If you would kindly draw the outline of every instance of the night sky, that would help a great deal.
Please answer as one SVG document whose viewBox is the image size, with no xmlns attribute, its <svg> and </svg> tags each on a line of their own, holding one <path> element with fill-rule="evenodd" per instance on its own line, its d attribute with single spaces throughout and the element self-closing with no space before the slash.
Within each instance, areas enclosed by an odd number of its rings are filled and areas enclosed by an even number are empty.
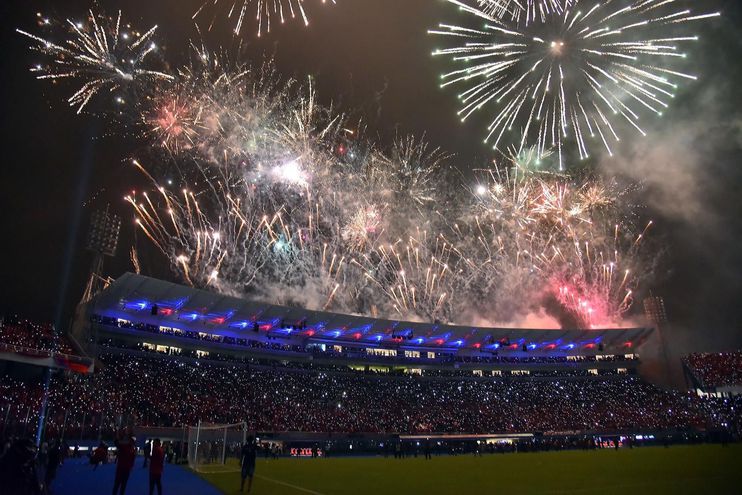
<svg viewBox="0 0 742 495">
<path fill-rule="evenodd" d="M 82 291 L 92 257 L 82 249 L 91 210 L 108 204 L 125 219 L 116 259 L 107 261 L 106 270 L 113 277 L 131 269 L 127 250 L 136 242 L 131 213 L 121 198 L 143 179 L 128 163 L 142 143 L 131 136 L 120 135 L 102 119 L 89 115 L 78 116 L 63 102 L 69 88 L 58 88 L 34 79 L 27 69 L 41 57 L 27 50 L 28 42 L 14 32 L 16 27 L 34 31 L 36 11 L 55 17 L 82 18 L 91 4 L 82 0 L 51 1 L 17 0 L 0 4 L 1 45 L 0 72 L 2 163 L 0 170 L 2 245 L 0 314 L 18 313 L 35 319 L 66 322 Z M 709 11 L 722 10 L 723 16 L 695 30 L 702 37 L 689 57 L 700 80 L 687 86 L 663 118 L 649 126 L 650 136 L 644 140 L 625 131 L 624 147 L 615 159 L 597 159 L 595 165 L 604 173 L 642 182 L 647 215 L 656 221 L 654 235 L 666 248 L 651 291 L 665 297 L 675 336 L 684 349 L 711 350 L 742 346 L 742 99 L 739 88 L 742 78 L 742 6 L 738 0 L 698 0 Z M 250 30 L 243 35 L 241 51 L 246 60 L 262 61 L 265 56 L 274 56 L 279 74 L 302 79 L 314 75 L 320 100 L 365 119 L 373 136 L 387 145 L 397 133 L 421 135 L 451 154 L 458 168 L 480 167 L 492 157 L 481 142 L 483 128 L 477 121 L 459 124 L 454 91 L 438 89 L 437 78 L 448 62 L 430 57 L 437 41 L 426 34 L 427 29 L 459 15 L 441 0 L 337 0 L 338 6 L 318 6 L 319 0 L 307 0 L 312 8 L 310 28 L 297 21 L 280 27 L 258 40 Z M 125 17 L 141 27 L 160 25 L 158 38 L 166 59 L 175 65 L 185 58 L 188 39 L 197 35 L 190 17 L 202 0 L 99 1 L 109 14 L 122 7 Z M 209 47 L 227 46 L 236 53 L 236 42 L 229 34 L 230 24 L 223 22 L 204 38 Z M 144 273 L 167 277 L 169 273 L 160 258 L 144 252 L 142 239 L 138 240 Z"/>
</svg>

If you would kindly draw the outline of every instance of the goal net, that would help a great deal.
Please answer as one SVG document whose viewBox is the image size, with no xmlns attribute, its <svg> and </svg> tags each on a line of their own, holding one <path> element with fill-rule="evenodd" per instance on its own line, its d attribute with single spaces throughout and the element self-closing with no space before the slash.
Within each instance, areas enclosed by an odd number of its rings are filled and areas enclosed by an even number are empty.
<svg viewBox="0 0 742 495">
<path fill-rule="evenodd" d="M 188 436 L 187 455 L 189 467 L 196 471 L 214 471 L 234 469 L 234 463 L 228 462 L 231 457 L 238 460 L 242 445 L 246 441 L 247 431 L 246 422 L 227 425 L 212 424 L 199 422 L 199 424 L 188 428 Z"/>
</svg>

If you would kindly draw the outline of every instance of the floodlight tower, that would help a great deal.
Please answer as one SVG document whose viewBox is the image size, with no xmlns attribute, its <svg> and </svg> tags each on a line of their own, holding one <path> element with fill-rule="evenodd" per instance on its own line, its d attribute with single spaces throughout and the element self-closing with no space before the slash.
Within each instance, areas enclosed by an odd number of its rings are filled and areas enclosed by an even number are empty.
<svg viewBox="0 0 742 495">
<path fill-rule="evenodd" d="M 663 298 L 658 296 L 649 296 L 643 300 L 645 318 L 653 325 L 658 336 L 662 363 L 662 367 L 664 370 L 665 380 L 670 383 L 675 382 L 670 359 L 667 339 L 666 334 L 669 329 L 669 322 Z"/>
<path fill-rule="evenodd" d="M 92 213 L 87 241 L 86 249 L 93 252 L 94 256 L 88 281 L 78 309 L 85 303 L 89 301 L 104 288 L 105 280 L 102 275 L 103 262 L 105 257 L 111 257 L 115 255 L 121 223 L 121 219 L 116 215 L 110 212 L 108 206 L 104 211 L 98 210 Z M 46 368 L 44 384 L 44 391 L 39 414 L 39 422 L 36 435 L 37 445 L 42 441 L 45 426 L 48 404 L 48 395 L 51 382 L 51 370 Z"/>
<path fill-rule="evenodd" d="M 103 265 L 105 257 L 111 257 L 115 256 L 121 224 L 121 218 L 110 212 L 108 205 L 105 210 L 95 210 L 91 216 L 90 225 L 87 239 L 86 250 L 93 252 L 94 256 L 91 267 L 90 276 L 83 295 L 81 303 L 85 303 L 89 301 L 105 287 L 105 280 L 102 274 Z"/>
<path fill-rule="evenodd" d="M 666 324 L 668 320 L 663 297 L 651 296 L 644 299 L 643 304 L 646 318 L 651 322 L 658 326 Z"/>
<path fill-rule="evenodd" d="M 120 218 L 109 211 L 108 205 L 104 211 L 98 210 L 92 213 L 86 246 L 86 249 L 95 253 L 89 278 L 79 308 L 85 303 L 89 301 L 104 288 L 105 281 L 102 275 L 103 262 L 105 257 L 111 257 L 115 255 L 121 223 Z M 39 422 L 36 434 L 36 441 L 37 445 L 41 442 L 44 432 L 48 406 L 48 397 L 52 379 L 51 368 L 46 368 L 44 384 L 44 392 L 39 411 Z"/>
</svg>

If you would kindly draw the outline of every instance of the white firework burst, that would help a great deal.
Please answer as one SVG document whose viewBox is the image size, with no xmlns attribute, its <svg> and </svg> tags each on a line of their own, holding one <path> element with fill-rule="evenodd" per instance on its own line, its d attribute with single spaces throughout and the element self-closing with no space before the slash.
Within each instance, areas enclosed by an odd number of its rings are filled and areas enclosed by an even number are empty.
<svg viewBox="0 0 742 495">
<path fill-rule="evenodd" d="M 441 75 L 441 87 L 456 86 L 460 88 L 460 119 L 465 120 L 477 111 L 484 110 L 492 114 L 485 140 L 498 150 L 514 145 L 519 150 L 535 144 L 540 155 L 550 148 L 556 148 L 563 168 L 563 150 L 567 143 L 574 143 L 580 159 L 588 158 L 593 141 L 601 144 L 610 154 L 619 138 L 619 121 L 646 135 L 641 123 L 644 114 L 662 115 L 676 93 L 680 80 L 695 80 L 696 76 L 675 68 L 676 62 L 685 58 L 684 46 L 698 37 L 686 32 L 685 23 L 718 16 L 718 13 L 695 14 L 683 5 L 684 0 L 618 0 L 607 2 L 592 0 L 564 0 L 525 2 L 527 15 L 510 17 L 493 8 L 497 2 L 481 1 L 479 5 L 455 0 L 446 0 L 461 8 L 478 26 L 444 24 L 428 32 L 451 39 L 452 46 L 434 51 L 434 55 L 450 56 L 457 65 L 464 66 Z M 520 3 L 508 2 L 511 7 Z"/>
</svg>

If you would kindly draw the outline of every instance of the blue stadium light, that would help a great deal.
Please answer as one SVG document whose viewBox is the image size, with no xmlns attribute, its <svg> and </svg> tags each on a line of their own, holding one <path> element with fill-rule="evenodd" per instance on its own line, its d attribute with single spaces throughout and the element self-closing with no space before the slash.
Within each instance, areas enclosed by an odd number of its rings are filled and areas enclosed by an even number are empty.
<svg viewBox="0 0 742 495">
<path fill-rule="evenodd" d="M 179 309 L 186 303 L 188 299 L 187 297 L 183 297 L 174 301 L 169 304 L 175 307 L 175 309 Z"/>
<path fill-rule="evenodd" d="M 528 349 L 529 349 L 533 350 L 537 348 L 537 345 L 534 343 L 532 343 L 528 345 Z"/>
<path fill-rule="evenodd" d="M 125 302 L 124 304 L 124 308 L 130 310 L 142 310 L 146 309 L 149 305 L 149 302 L 145 300 L 139 300 L 141 301 Z"/>
</svg>

